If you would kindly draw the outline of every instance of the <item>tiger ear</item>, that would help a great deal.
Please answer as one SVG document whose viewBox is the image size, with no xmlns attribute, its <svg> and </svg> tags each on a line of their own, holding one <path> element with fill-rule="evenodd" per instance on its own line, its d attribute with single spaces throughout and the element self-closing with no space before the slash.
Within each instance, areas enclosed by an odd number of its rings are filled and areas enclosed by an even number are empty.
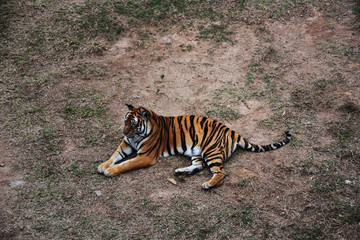
<svg viewBox="0 0 360 240">
<path fill-rule="evenodd" d="M 147 120 L 148 120 L 149 116 L 150 116 L 150 112 L 146 110 L 145 109 L 142 113 L 142 117 Z"/>
<path fill-rule="evenodd" d="M 126 104 L 125 104 L 128 108 L 130 110 L 134 108 L 132 105 Z"/>
</svg>

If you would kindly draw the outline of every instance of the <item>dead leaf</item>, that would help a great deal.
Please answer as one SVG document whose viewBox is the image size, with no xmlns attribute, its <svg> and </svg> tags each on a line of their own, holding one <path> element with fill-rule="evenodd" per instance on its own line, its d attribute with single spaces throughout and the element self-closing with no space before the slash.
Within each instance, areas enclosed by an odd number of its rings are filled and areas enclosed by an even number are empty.
<svg viewBox="0 0 360 240">
<path fill-rule="evenodd" d="M 177 184 L 176 180 L 171 178 L 167 178 L 168 181 L 175 185 Z"/>
</svg>

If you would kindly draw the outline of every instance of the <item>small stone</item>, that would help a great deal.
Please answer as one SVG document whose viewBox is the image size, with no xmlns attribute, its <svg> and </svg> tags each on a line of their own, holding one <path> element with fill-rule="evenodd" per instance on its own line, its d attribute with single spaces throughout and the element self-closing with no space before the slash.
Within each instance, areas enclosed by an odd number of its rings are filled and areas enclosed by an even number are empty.
<svg viewBox="0 0 360 240">
<path fill-rule="evenodd" d="M 349 180 L 345 180 L 345 184 L 354 184 L 354 182 Z"/>
<path fill-rule="evenodd" d="M 1 167 L 5 167 L 5 164 L 1 163 L 0 166 Z"/>
<path fill-rule="evenodd" d="M 9 184 L 11 188 L 15 188 L 22 185 L 26 183 L 25 181 L 21 180 L 17 180 L 15 181 L 14 181 Z"/>
</svg>

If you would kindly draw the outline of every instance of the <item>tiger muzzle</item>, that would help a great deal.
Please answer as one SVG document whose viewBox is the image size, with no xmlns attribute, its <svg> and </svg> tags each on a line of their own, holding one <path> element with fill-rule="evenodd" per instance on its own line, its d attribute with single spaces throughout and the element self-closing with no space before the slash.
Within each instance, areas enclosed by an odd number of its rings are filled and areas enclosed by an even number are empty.
<svg viewBox="0 0 360 240">
<path fill-rule="evenodd" d="M 125 126 L 123 130 L 124 135 L 126 135 L 128 137 L 133 137 L 134 133 L 131 133 L 131 128 L 126 126 Z"/>
</svg>

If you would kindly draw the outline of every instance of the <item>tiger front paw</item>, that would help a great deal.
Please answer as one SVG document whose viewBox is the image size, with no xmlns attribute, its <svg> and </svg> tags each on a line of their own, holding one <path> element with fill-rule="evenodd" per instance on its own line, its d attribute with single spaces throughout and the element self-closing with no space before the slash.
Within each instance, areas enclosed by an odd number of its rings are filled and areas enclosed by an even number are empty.
<svg viewBox="0 0 360 240">
<path fill-rule="evenodd" d="M 211 180 L 202 184 L 202 188 L 205 190 L 208 190 L 212 188 L 217 187 L 223 184 L 224 183 L 224 179 L 221 179 L 220 181 L 216 183 L 215 181 L 215 183 Z"/>
<path fill-rule="evenodd" d="M 107 176 L 115 176 L 119 174 L 120 172 L 119 166 L 118 165 L 114 165 L 114 166 L 108 168 L 104 171 L 104 175 Z"/>
<path fill-rule="evenodd" d="M 106 162 L 102 163 L 98 166 L 98 170 L 97 168 L 98 173 L 104 173 L 107 168 L 109 168 L 110 164 L 109 164 Z"/>
<path fill-rule="evenodd" d="M 212 185 L 211 185 L 207 182 L 206 182 L 202 184 L 202 188 L 205 190 L 207 190 L 213 187 Z"/>
</svg>

